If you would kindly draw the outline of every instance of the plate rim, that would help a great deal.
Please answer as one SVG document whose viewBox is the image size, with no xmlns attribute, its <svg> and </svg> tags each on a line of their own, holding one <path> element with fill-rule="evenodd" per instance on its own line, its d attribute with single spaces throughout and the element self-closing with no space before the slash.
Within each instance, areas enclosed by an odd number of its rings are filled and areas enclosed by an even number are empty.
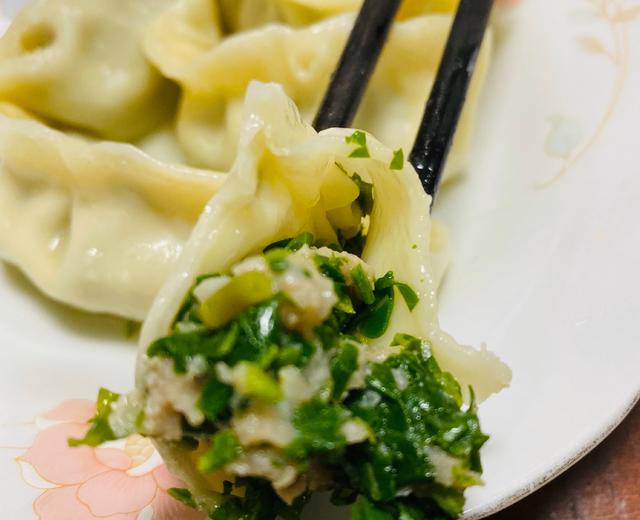
<svg viewBox="0 0 640 520">
<path fill-rule="evenodd" d="M 521 486 L 512 492 L 476 509 L 463 514 L 459 520 L 480 520 L 502 511 L 534 493 L 560 476 L 585 457 L 596 448 L 616 430 L 640 402 L 640 388 L 613 415 L 613 418 L 608 421 L 593 434 L 589 436 L 590 440 L 584 443 L 580 443 L 577 448 L 570 450 L 567 454 L 541 473 L 531 478 L 527 478 L 528 483 Z"/>
<path fill-rule="evenodd" d="M 496 496 L 493 500 L 469 511 L 461 516 L 461 520 L 479 520 L 502 511 L 537 491 L 563 474 L 595 449 L 616 430 L 640 401 L 640 385 L 634 392 L 630 392 L 626 399 L 618 401 L 609 416 L 599 422 L 595 428 L 579 442 L 566 447 L 561 456 L 554 458 L 537 472 L 533 472 L 523 480 L 522 484 L 509 493 Z M 4 3 L 0 0 L 0 4 Z"/>
</svg>

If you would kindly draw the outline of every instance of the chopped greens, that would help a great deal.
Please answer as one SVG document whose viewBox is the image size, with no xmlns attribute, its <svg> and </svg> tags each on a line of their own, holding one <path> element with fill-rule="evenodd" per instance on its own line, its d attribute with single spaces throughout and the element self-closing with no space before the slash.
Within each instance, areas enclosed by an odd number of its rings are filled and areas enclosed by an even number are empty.
<svg viewBox="0 0 640 520">
<path fill-rule="evenodd" d="M 394 283 L 394 278 L 393 273 L 389 272 L 377 279 L 374 286 L 374 300 L 371 305 L 367 307 L 359 317 L 358 330 L 361 334 L 367 338 L 373 339 L 381 337 L 387 330 L 393 310 L 395 301 L 395 297 L 393 289 Z"/>
<path fill-rule="evenodd" d="M 301 511 L 308 501 L 308 495 L 304 494 L 296 498 L 290 506 L 284 502 L 274 491 L 269 482 L 259 479 L 244 479 L 234 485 L 229 486 L 220 503 L 209 511 L 209 519 L 217 520 L 299 520 Z M 237 496 L 230 492 L 236 490 L 243 496 Z"/>
<path fill-rule="evenodd" d="M 288 248 L 274 248 L 265 252 L 264 256 L 268 264 L 270 269 L 275 273 L 281 273 L 286 271 L 290 266 L 290 265 L 287 259 L 291 252 Z"/>
<path fill-rule="evenodd" d="M 395 286 L 398 290 L 404 299 L 410 311 L 412 311 L 419 302 L 419 298 L 416 292 L 408 285 L 404 283 L 396 282 Z"/>
<path fill-rule="evenodd" d="M 361 264 L 359 264 L 351 270 L 351 276 L 355 286 L 355 288 L 361 300 L 368 305 L 374 303 L 375 299 L 373 288 Z"/>
<path fill-rule="evenodd" d="M 350 379 L 358 367 L 358 358 L 359 352 L 357 347 L 351 342 L 347 340 L 342 342 L 341 346 L 331 362 L 331 375 L 333 383 L 332 399 L 339 400 L 343 395 L 348 385 Z"/>
<path fill-rule="evenodd" d="M 294 412 L 292 424 L 297 431 L 297 436 L 287 449 L 287 453 L 293 458 L 302 460 L 313 454 L 319 454 L 339 450 L 345 447 L 347 442 L 341 428 L 350 415 L 343 407 L 335 404 L 328 403 L 318 397 L 301 405 Z"/>
<path fill-rule="evenodd" d="M 355 182 L 359 189 L 359 195 L 357 201 L 362 210 L 363 214 L 368 215 L 372 213 L 373 207 L 373 185 L 363 180 L 358 174 L 354 174 L 351 179 Z"/>
<path fill-rule="evenodd" d="M 360 319 L 358 330 L 361 334 L 367 338 L 373 339 L 381 337 L 387 331 L 394 307 L 394 299 L 393 288 L 377 291 L 373 304 L 365 310 Z"/>
<path fill-rule="evenodd" d="M 455 518 L 463 510 L 465 489 L 481 482 L 480 448 L 487 439 L 480 428 L 472 393 L 471 405 L 464 407 L 460 386 L 452 376 L 440 369 L 427 342 L 410 334 L 396 333 L 391 344 L 371 354 L 370 339 L 381 338 L 388 330 L 398 292 L 412 312 L 420 301 L 414 289 L 388 272 L 374 280 L 368 267 L 353 254 L 341 252 L 345 240 L 336 249 L 318 248 L 311 232 L 268 246 L 253 265 L 262 266 L 210 281 L 213 275 L 199 278 L 180 308 L 170 333 L 150 344 L 146 354 L 153 363 L 164 364 L 180 384 L 196 389 L 195 414 L 182 413 L 188 403 L 174 409 L 181 423 L 180 438 L 172 438 L 173 445 L 187 453 L 205 479 L 225 478 L 216 489 L 224 489 L 207 512 L 211 520 L 297 520 L 312 491 L 331 486 L 333 503 L 352 506 L 351 520 L 429 520 Z M 95 445 L 117 438 L 109 425 L 109 416 L 119 395 L 101 389 L 98 401 L 98 412 L 85 439 L 68 441 L 72 445 Z M 169 494 L 189 507 L 203 507 L 187 489 L 173 488 Z M 373 197 L 356 174 L 353 181 L 359 183 L 363 213 L 372 209 Z M 162 439 L 163 432 L 143 428 L 147 416 L 140 412 L 135 430 Z M 355 132 L 351 142 L 366 148 L 366 134 Z M 158 391 L 148 384 L 147 393 Z"/>
<path fill-rule="evenodd" d="M 148 349 L 148 356 L 153 357 L 159 356 L 173 359 L 176 373 L 186 373 L 190 362 L 198 355 L 210 361 L 222 360 L 231 352 L 237 341 L 240 331 L 239 325 L 234 322 L 228 327 L 215 332 L 205 329 L 200 329 L 189 332 L 180 333 L 162 338 L 154 342 Z"/>
<path fill-rule="evenodd" d="M 402 170 L 404 167 L 404 153 L 402 148 L 398 148 L 400 149 L 394 151 L 392 160 L 389 166 L 390 170 Z"/>
<path fill-rule="evenodd" d="M 359 496 L 352 509 L 351 520 L 394 520 L 394 517 L 388 512 L 377 507 L 363 496 Z"/>
<path fill-rule="evenodd" d="M 375 283 L 374 296 L 374 300 L 370 306 L 364 310 L 359 319 L 358 331 L 365 337 L 373 339 L 381 337 L 387 330 L 394 308 L 395 301 L 394 286 L 399 292 L 405 301 L 411 312 L 419 302 L 419 298 L 417 294 L 409 285 L 396 281 L 392 272 L 388 272 L 382 277 L 377 279 Z"/>
<path fill-rule="evenodd" d="M 195 509 L 197 508 L 196 502 L 192 494 L 188 489 L 182 488 L 170 488 L 166 491 L 171 497 L 187 506 L 187 507 Z"/>
<path fill-rule="evenodd" d="M 233 387 L 222 383 L 216 378 L 211 376 L 203 388 L 198 404 L 198 406 L 208 420 L 213 422 L 219 419 L 228 406 L 233 393 Z"/>
<path fill-rule="evenodd" d="M 230 281 L 221 287 L 202 303 L 199 312 L 203 323 L 209 327 L 215 328 L 225 324 L 244 310 L 272 296 L 273 292 L 271 279 L 267 274 L 257 271 L 250 271 L 233 277 Z"/>
<path fill-rule="evenodd" d="M 429 506 L 453 517 L 461 513 L 464 489 L 472 482 L 477 483 L 477 475 L 482 471 L 478 451 L 488 438 L 481 432 L 473 401 L 467 410 L 463 410 L 460 388 L 450 374 L 441 371 L 425 342 L 405 335 L 393 343 L 403 343 L 403 350 L 385 361 L 371 365 L 365 388 L 352 393 L 346 400 L 349 411 L 367 423 L 376 435 L 377 443 L 352 446 L 353 463 L 347 458 L 345 471 L 350 477 L 351 485 L 372 501 L 386 503 L 394 501 L 400 490 L 409 486 L 415 490 L 415 494 Z M 440 464 L 444 469 L 438 467 L 436 456 L 451 461 L 449 466 Z"/>
<path fill-rule="evenodd" d="M 224 430 L 215 434 L 211 441 L 211 446 L 207 452 L 198 459 L 198 469 L 204 473 L 214 471 L 221 468 L 238 458 L 242 453 L 242 448 L 235 433 L 231 430 Z"/>
<path fill-rule="evenodd" d="M 287 249 L 293 252 L 297 251 L 306 245 L 311 247 L 315 241 L 314 234 L 307 232 L 305 232 L 290 240 L 286 246 Z"/>
<path fill-rule="evenodd" d="M 357 158 L 370 158 L 370 153 L 367 146 L 367 137 L 365 132 L 359 130 L 355 130 L 350 136 L 345 137 L 345 142 L 348 144 L 353 144 L 357 146 L 351 153 L 348 157 Z"/>
<path fill-rule="evenodd" d="M 314 262 L 321 273 L 335 282 L 343 284 L 346 282 L 346 277 L 342 274 L 341 267 L 344 263 L 343 259 L 337 256 L 330 256 L 316 255 L 314 258 Z"/>
<path fill-rule="evenodd" d="M 232 369 L 232 381 L 230 381 L 234 389 L 239 396 L 277 402 L 282 398 L 282 393 L 277 381 L 260 367 L 257 363 L 242 361 Z"/>
<path fill-rule="evenodd" d="M 114 393 L 102 387 L 99 391 L 96 403 L 97 409 L 97 414 L 90 420 L 91 427 L 82 439 L 69 439 L 68 443 L 70 447 L 77 447 L 83 445 L 95 447 L 105 442 L 113 440 L 117 438 L 109 424 L 109 417 L 111 413 L 113 404 L 120 398 L 120 394 Z"/>
</svg>

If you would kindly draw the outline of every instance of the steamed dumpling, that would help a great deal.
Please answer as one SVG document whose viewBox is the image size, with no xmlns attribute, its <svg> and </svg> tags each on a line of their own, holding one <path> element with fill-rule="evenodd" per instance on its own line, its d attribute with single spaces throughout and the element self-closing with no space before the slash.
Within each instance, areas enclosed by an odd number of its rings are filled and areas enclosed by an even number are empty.
<svg viewBox="0 0 640 520">
<path fill-rule="evenodd" d="M 54 299 L 90 311 L 109 313 L 142 321 L 158 290 L 174 267 L 194 224 L 207 201 L 224 181 L 224 175 L 160 163 L 131 146 L 115 143 L 96 143 L 65 135 L 29 118 L 26 114 L 5 104 L 1 110 L 0 125 L 0 256 L 18 267 L 45 293 Z"/>
<path fill-rule="evenodd" d="M 0 42 L 0 99 L 10 101 L 38 114 L 58 126 L 70 126 L 104 138 L 122 140 L 136 138 L 154 128 L 173 112 L 179 89 L 171 82 L 161 76 L 144 55 L 141 42 L 141 34 L 145 26 L 174 0 L 32 0 L 17 16 Z"/>
</svg>

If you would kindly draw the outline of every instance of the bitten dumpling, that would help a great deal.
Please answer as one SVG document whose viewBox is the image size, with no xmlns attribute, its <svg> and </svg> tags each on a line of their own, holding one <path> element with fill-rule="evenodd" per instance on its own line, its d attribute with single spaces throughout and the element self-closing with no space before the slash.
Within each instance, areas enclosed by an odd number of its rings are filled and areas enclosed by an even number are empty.
<svg viewBox="0 0 640 520">
<path fill-rule="evenodd" d="M 414 169 L 398 155 L 363 131 L 333 128 L 316 134 L 279 86 L 252 82 L 247 92 L 238 157 L 223 187 L 210 199 L 169 279 L 157 297 L 141 331 L 134 392 L 126 395 L 100 390 L 98 414 L 84 439 L 72 439 L 72 445 L 94 445 L 138 433 L 152 439 L 170 468 L 188 487 L 174 491 L 174 496 L 210 515 L 209 519 L 248 517 L 297 519 L 311 492 L 328 490 L 354 508 L 352 518 L 453 518 L 462 513 L 465 488 L 481 483 L 481 448 L 488 438 L 481 430 L 472 389 L 466 405 L 462 390 L 472 386 L 480 400 L 510 384 L 510 370 L 492 353 L 460 345 L 440 329 L 438 322 L 429 202 Z"/>
<path fill-rule="evenodd" d="M 459 345 L 439 328 L 437 314 L 437 287 L 439 280 L 434 273 L 432 223 L 429 212 L 430 200 L 423 190 L 413 167 L 405 162 L 396 169 L 390 169 L 394 152 L 366 133 L 367 158 L 351 156 L 358 145 L 348 143 L 353 129 L 331 129 L 318 133 L 304 121 L 293 102 L 278 85 L 253 82 L 249 87 L 245 103 L 238 157 L 224 185 L 211 199 L 194 229 L 174 272 L 158 295 L 143 326 L 140 341 L 141 355 L 153 341 L 168 333 L 190 287 L 198 276 L 207 273 L 224 273 L 236 263 L 274 242 L 309 231 L 322 243 L 334 243 L 360 222 L 360 214 L 352 211 L 352 204 L 359 194 L 351 179 L 355 173 L 373 186 L 374 198 L 362 259 L 381 275 L 390 270 L 414 288 L 421 301 L 410 313 L 400 305 L 394 312 L 388 333 L 372 343 L 387 346 L 394 330 L 429 339 L 443 368 L 452 372 L 464 386 L 472 385 L 481 399 L 500 389 L 509 381 L 509 370 L 492 354 Z"/>
</svg>

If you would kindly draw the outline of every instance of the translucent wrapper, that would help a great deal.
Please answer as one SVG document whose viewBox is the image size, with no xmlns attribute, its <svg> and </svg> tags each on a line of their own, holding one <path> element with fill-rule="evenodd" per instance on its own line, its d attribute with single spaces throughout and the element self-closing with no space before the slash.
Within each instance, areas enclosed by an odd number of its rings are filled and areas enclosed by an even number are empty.
<svg viewBox="0 0 640 520">
<path fill-rule="evenodd" d="M 147 349 L 154 340 L 169 334 L 177 312 L 196 277 L 206 273 L 223 273 L 247 256 L 259 252 L 268 244 L 308 231 L 321 241 L 332 242 L 336 240 L 335 213 L 349 206 L 357 195 L 345 187 L 351 184 L 345 173 L 356 173 L 374 186 L 374 203 L 363 259 L 380 275 L 392 270 L 398 279 L 412 285 L 421 299 L 412 312 L 402 305 L 395 306 L 387 334 L 371 343 L 372 347 L 389 345 L 394 334 L 401 332 L 428 339 L 432 343 L 434 355 L 444 370 L 451 371 L 463 386 L 472 385 L 480 399 L 508 385 L 511 372 L 494 354 L 460 345 L 440 329 L 437 317 L 436 281 L 431 246 L 432 227 L 429 211 L 429 198 L 423 191 L 416 173 L 406 162 L 401 170 L 390 170 L 393 151 L 367 135 L 368 158 L 353 158 L 354 145 L 345 141 L 353 132 L 346 129 L 333 129 L 317 133 L 302 120 L 295 106 L 279 86 L 252 83 L 247 94 L 238 157 L 226 183 L 207 204 L 179 260 L 177 269 L 169 278 L 156 299 L 142 329 L 137 370 L 137 385 L 143 396 L 147 388 Z M 196 469 L 190 455 L 171 444 L 157 441 L 159 448 L 173 468 L 199 495 L 208 496 L 212 485 Z"/>
</svg>

